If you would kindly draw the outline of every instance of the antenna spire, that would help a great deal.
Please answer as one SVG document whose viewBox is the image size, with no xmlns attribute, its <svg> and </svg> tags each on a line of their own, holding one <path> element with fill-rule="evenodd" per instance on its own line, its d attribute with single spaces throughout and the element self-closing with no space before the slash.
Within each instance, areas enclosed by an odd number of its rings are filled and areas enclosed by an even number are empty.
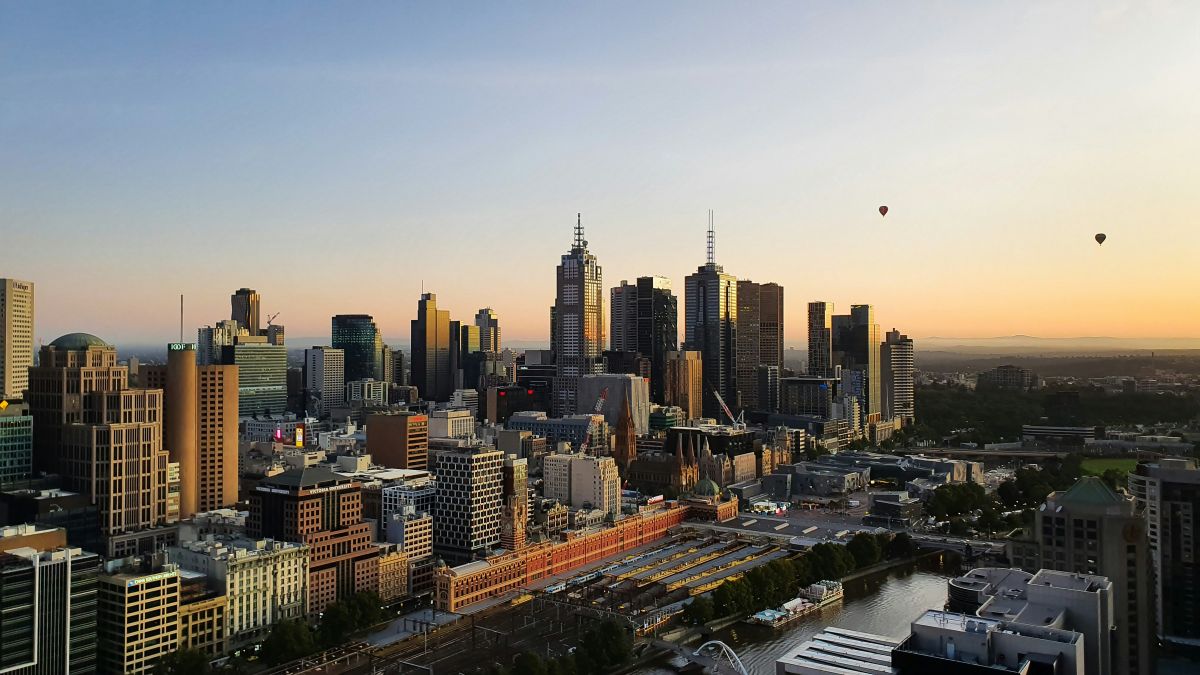
<svg viewBox="0 0 1200 675">
<path fill-rule="evenodd" d="M 180 334 L 179 341 L 181 344 L 184 340 L 184 296 L 182 293 L 180 296 Z"/>
<path fill-rule="evenodd" d="M 710 265 L 716 265 L 715 250 L 715 236 L 714 213 L 711 208 L 708 212 L 707 250 L 707 263 Z"/>
<path fill-rule="evenodd" d="M 584 229 L 581 222 L 581 213 L 577 213 L 577 223 L 574 229 L 574 248 L 579 249 L 585 249 L 587 243 L 584 237 Z"/>
</svg>

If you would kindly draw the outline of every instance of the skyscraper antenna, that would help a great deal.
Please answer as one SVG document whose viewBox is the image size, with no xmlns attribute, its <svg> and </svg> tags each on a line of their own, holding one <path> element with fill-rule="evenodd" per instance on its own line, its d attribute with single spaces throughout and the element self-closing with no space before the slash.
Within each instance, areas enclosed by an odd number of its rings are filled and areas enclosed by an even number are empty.
<svg viewBox="0 0 1200 675">
<path fill-rule="evenodd" d="M 707 263 L 710 265 L 715 265 L 715 239 L 714 212 L 710 209 L 708 213 L 707 249 Z"/>
<path fill-rule="evenodd" d="M 581 213 L 577 213 L 577 223 L 574 232 L 575 236 L 574 243 L 574 248 L 579 249 L 585 249 L 587 243 L 584 238 L 584 230 L 581 221 Z"/>
<path fill-rule="evenodd" d="M 182 343 L 184 334 L 184 296 L 182 293 L 180 296 L 180 333 L 179 342 Z"/>
</svg>

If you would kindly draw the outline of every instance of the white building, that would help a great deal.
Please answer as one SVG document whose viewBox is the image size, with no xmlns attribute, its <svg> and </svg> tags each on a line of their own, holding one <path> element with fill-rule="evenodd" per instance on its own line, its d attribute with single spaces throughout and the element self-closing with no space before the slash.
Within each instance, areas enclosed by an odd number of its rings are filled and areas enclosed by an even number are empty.
<svg viewBox="0 0 1200 675">
<path fill-rule="evenodd" d="M 34 342 L 34 283 L 12 279 L 0 279 L 0 399 L 24 399 L 24 392 L 28 387 L 28 369 L 33 366 Z"/>
<path fill-rule="evenodd" d="M 306 377 L 305 387 L 314 397 L 316 405 L 316 413 L 321 417 L 327 416 L 331 410 L 344 405 L 345 399 L 344 350 L 329 347 L 315 346 L 305 351 Z"/>
<path fill-rule="evenodd" d="M 450 410 L 434 410 L 429 417 L 429 437 L 434 438 L 469 438 L 475 431 L 475 417 L 469 410 L 461 409 L 452 409 Z"/>
<path fill-rule="evenodd" d="M 650 395 L 649 382 L 644 378 L 631 374 L 595 374 L 581 376 L 579 386 L 580 411 L 590 412 L 605 389 L 607 389 L 606 401 L 601 411 L 609 427 L 615 427 L 619 420 L 624 402 L 628 400 L 636 432 L 639 436 L 649 433 Z"/>
<path fill-rule="evenodd" d="M 214 537 L 168 548 L 168 558 L 182 568 L 203 573 L 225 594 L 228 604 L 226 614 L 229 643 L 232 649 L 265 639 L 275 623 L 303 617 L 307 606 L 308 582 L 308 547 L 302 544 L 265 539 L 257 540 Z"/>
<path fill-rule="evenodd" d="M 364 404 L 372 403 L 382 406 L 387 406 L 388 385 L 385 381 L 370 378 L 346 382 L 345 387 L 345 399 L 346 403 L 362 402 Z"/>
<path fill-rule="evenodd" d="M 620 481 L 615 461 L 610 457 L 601 457 L 575 453 L 546 455 L 543 460 L 544 496 L 580 509 L 587 508 L 602 510 L 615 516 L 620 512 Z"/>
</svg>

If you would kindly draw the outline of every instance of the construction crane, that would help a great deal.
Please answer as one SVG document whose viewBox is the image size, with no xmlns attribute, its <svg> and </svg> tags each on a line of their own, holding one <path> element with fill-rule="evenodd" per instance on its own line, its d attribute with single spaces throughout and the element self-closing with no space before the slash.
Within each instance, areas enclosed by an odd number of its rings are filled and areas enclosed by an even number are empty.
<svg viewBox="0 0 1200 675">
<path fill-rule="evenodd" d="M 591 440 L 596 422 L 595 415 L 601 414 L 607 401 L 608 393 L 608 387 L 604 387 L 601 391 L 594 405 L 593 412 L 593 418 L 589 423 L 586 432 L 585 437 L 579 448 L 579 452 L 586 453 Z"/>
<path fill-rule="evenodd" d="M 267 319 L 267 326 L 269 327 L 273 325 L 273 321 L 278 317 L 280 313 L 276 311 L 276 313 L 269 315 Z"/>
<path fill-rule="evenodd" d="M 735 429 L 746 429 L 746 424 L 744 420 L 744 412 L 739 413 L 738 417 L 735 417 L 720 394 L 718 390 L 714 387 L 713 392 L 721 407 Z"/>
</svg>

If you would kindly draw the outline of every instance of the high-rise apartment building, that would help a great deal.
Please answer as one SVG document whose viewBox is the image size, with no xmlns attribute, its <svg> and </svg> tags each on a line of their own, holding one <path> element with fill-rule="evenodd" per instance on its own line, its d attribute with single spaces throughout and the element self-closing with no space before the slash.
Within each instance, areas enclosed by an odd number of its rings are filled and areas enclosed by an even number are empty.
<svg viewBox="0 0 1200 675">
<path fill-rule="evenodd" d="M 334 408 L 344 405 L 345 401 L 344 389 L 345 385 L 344 358 L 343 350 L 329 347 L 315 346 L 305 351 L 305 366 L 306 388 L 315 407 L 314 413 L 319 417 L 327 417 Z"/>
<path fill-rule="evenodd" d="M 545 496 L 576 508 L 588 508 L 601 510 L 616 516 L 620 511 L 620 482 L 617 465 L 612 457 L 573 453 L 569 454 L 551 454 L 543 457 L 543 472 L 545 484 Z"/>
<path fill-rule="evenodd" d="M 453 564 L 483 556 L 500 542 L 501 518 L 503 507 L 501 478 L 504 455 L 491 446 L 457 447 L 439 452 L 434 462 L 433 471 L 436 481 L 436 497 L 433 508 L 434 524 L 433 552 Z"/>
<path fill-rule="evenodd" d="M 553 382 L 552 411 L 556 416 L 570 415 L 580 411 L 578 400 L 578 383 L 583 375 L 603 372 L 602 352 L 605 340 L 602 281 L 602 270 L 595 256 L 589 252 L 580 217 L 575 227 L 575 237 L 571 250 L 562 256 L 556 271 L 556 297 L 552 312 L 552 350 L 555 354 L 556 372 Z"/>
<path fill-rule="evenodd" d="M 247 534 L 256 539 L 268 538 L 308 545 L 308 613 L 312 615 L 321 612 L 332 603 L 363 591 L 376 591 L 378 583 L 378 550 L 372 543 L 372 525 L 363 520 L 361 486 L 359 482 L 323 467 L 296 468 L 262 480 L 250 495 L 250 514 L 247 524 Z"/>
<path fill-rule="evenodd" d="M 1173 648 L 1194 649 L 1200 644 L 1200 472 L 1194 459 L 1162 457 L 1154 461 L 1141 462 L 1128 477 L 1129 488 L 1145 517 L 1153 567 L 1156 601 L 1158 634 L 1166 645 Z"/>
<path fill-rule="evenodd" d="M 734 276 L 724 273 L 723 268 L 715 262 L 715 230 L 709 222 L 707 263 L 685 279 L 685 350 L 701 352 L 703 383 L 703 412 L 706 417 L 725 419 L 718 396 L 731 408 L 737 405 L 736 359 L 738 338 L 737 333 L 738 314 L 737 281 Z"/>
<path fill-rule="evenodd" d="M 915 418 L 914 395 L 915 369 L 915 354 L 913 341 L 906 335 L 901 334 L 895 328 L 887 333 L 881 348 L 881 369 L 883 380 L 882 390 L 883 400 L 882 411 L 884 419 L 899 419 L 905 424 L 911 423 Z"/>
<path fill-rule="evenodd" d="M 257 291 L 247 288 L 240 288 L 231 295 L 231 319 L 247 330 L 250 335 L 257 336 L 261 334 L 260 311 L 260 296 Z"/>
<path fill-rule="evenodd" d="M 634 285 L 623 280 L 620 286 L 612 288 L 610 294 L 610 351 L 604 354 L 639 355 L 649 361 L 650 393 L 652 401 L 662 402 L 665 391 L 666 354 L 678 350 L 677 299 L 672 293 L 670 280 L 660 276 L 638 277 Z M 610 362 L 608 372 L 635 372 L 631 369 L 615 370 Z"/>
<path fill-rule="evenodd" d="M 417 388 L 422 398 L 432 401 L 447 401 L 456 387 L 455 376 L 452 362 L 453 352 L 457 352 L 457 344 L 452 351 L 451 331 L 449 311 L 437 309 L 436 295 L 432 293 L 423 293 L 418 304 L 417 318 L 411 321 L 411 344 L 410 383 Z"/>
<path fill-rule="evenodd" d="M 0 671 L 22 675 L 90 675 L 96 673 L 97 613 L 97 574 L 101 561 L 96 554 L 65 546 L 65 533 L 58 529 L 39 529 L 32 525 L 21 525 L 0 530 L 0 596 L 4 616 L 0 627 L 4 648 L 0 652 Z"/>
<path fill-rule="evenodd" d="M 92 334 L 76 333 L 62 336 L 40 350 L 38 366 L 30 369 L 29 405 L 34 425 L 34 458 L 38 469 L 61 474 L 68 490 L 87 495 L 98 507 L 107 556 L 119 557 L 173 543 L 177 531 L 167 526 L 168 480 L 168 455 L 163 447 L 162 424 L 163 391 L 159 389 L 129 389 L 127 368 L 117 364 L 117 350 Z"/>
<path fill-rule="evenodd" d="M 34 343 L 34 283 L 14 279 L 0 278 L 0 400 L 22 398 L 28 386 L 28 369 L 33 366 Z"/>
<path fill-rule="evenodd" d="M 850 383 L 845 393 L 858 398 L 865 421 L 876 421 L 882 416 L 882 377 L 880 359 L 881 342 L 880 327 L 874 320 L 873 308 L 869 305 L 852 305 L 850 315 L 836 315 L 832 316 L 834 362 L 842 366 L 843 374 L 848 370 L 857 374 L 852 378 L 843 377 L 843 382 Z"/>
<path fill-rule="evenodd" d="M 666 405 L 681 408 L 686 419 L 699 419 L 703 414 L 703 364 L 700 352 L 696 351 L 668 352 L 665 372 L 664 401 Z"/>
<path fill-rule="evenodd" d="M 761 366 L 773 366 L 781 370 L 783 354 L 783 287 L 774 283 L 762 284 L 747 280 L 738 280 L 737 285 L 737 328 L 736 381 L 740 397 L 739 404 L 741 408 L 753 410 L 765 409 L 765 402 L 760 401 L 757 370 Z"/>
<path fill-rule="evenodd" d="M 496 313 L 492 308 L 480 308 L 475 317 L 475 324 L 480 330 L 480 351 L 498 353 L 502 350 L 501 331 Z"/>
<path fill-rule="evenodd" d="M 808 303 L 808 370 L 807 375 L 811 377 L 834 377 L 832 322 L 834 307 L 833 303 L 820 301 Z"/>
<path fill-rule="evenodd" d="M 1027 571 L 1035 571 L 1038 566 L 1048 569 L 1107 577 L 1113 584 L 1113 602 L 1116 631 L 1111 672 L 1118 675 L 1139 675 L 1153 672 L 1155 637 L 1155 615 L 1150 553 L 1145 520 L 1133 497 L 1117 493 L 1098 477 L 1084 476 L 1067 490 L 1051 493 L 1042 507 L 1036 513 L 1033 535 L 1036 539 L 1037 560 L 1013 558 Z"/>
<path fill-rule="evenodd" d="M 196 365 L 197 345 L 182 343 L 168 344 L 168 364 L 164 366 L 146 366 L 141 369 L 144 386 L 164 389 L 164 444 L 171 462 L 179 465 L 180 518 L 229 506 L 237 502 L 239 394 L 239 373 L 237 365 Z"/>
<path fill-rule="evenodd" d="M 610 289 L 609 350 L 617 352 L 637 352 L 637 331 L 638 288 L 636 284 L 631 284 L 626 280 L 622 280 L 619 286 Z"/>
<path fill-rule="evenodd" d="M 224 347 L 222 353 L 222 366 L 237 366 L 238 396 L 238 416 L 244 418 L 278 415 L 287 412 L 288 394 L 287 380 L 288 372 L 286 347 L 268 343 L 266 337 L 247 335 L 236 337 L 234 345 Z"/>
<path fill-rule="evenodd" d="M 429 441 L 429 417 L 423 414 L 406 411 L 398 411 L 372 414 L 366 420 L 367 451 L 375 462 L 383 466 L 400 469 L 425 470 L 429 467 L 428 455 Z"/>
<path fill-rule="evenodd" d="M 331 347 L 343 350 L 344 374 L 346 381 L 350 381 L 371 378 L 384 381 L 382 370 L 382 354 L 383 338 L 372 317 L 364 314 L 335 315 L 331 321 Z"/>
</svg>

